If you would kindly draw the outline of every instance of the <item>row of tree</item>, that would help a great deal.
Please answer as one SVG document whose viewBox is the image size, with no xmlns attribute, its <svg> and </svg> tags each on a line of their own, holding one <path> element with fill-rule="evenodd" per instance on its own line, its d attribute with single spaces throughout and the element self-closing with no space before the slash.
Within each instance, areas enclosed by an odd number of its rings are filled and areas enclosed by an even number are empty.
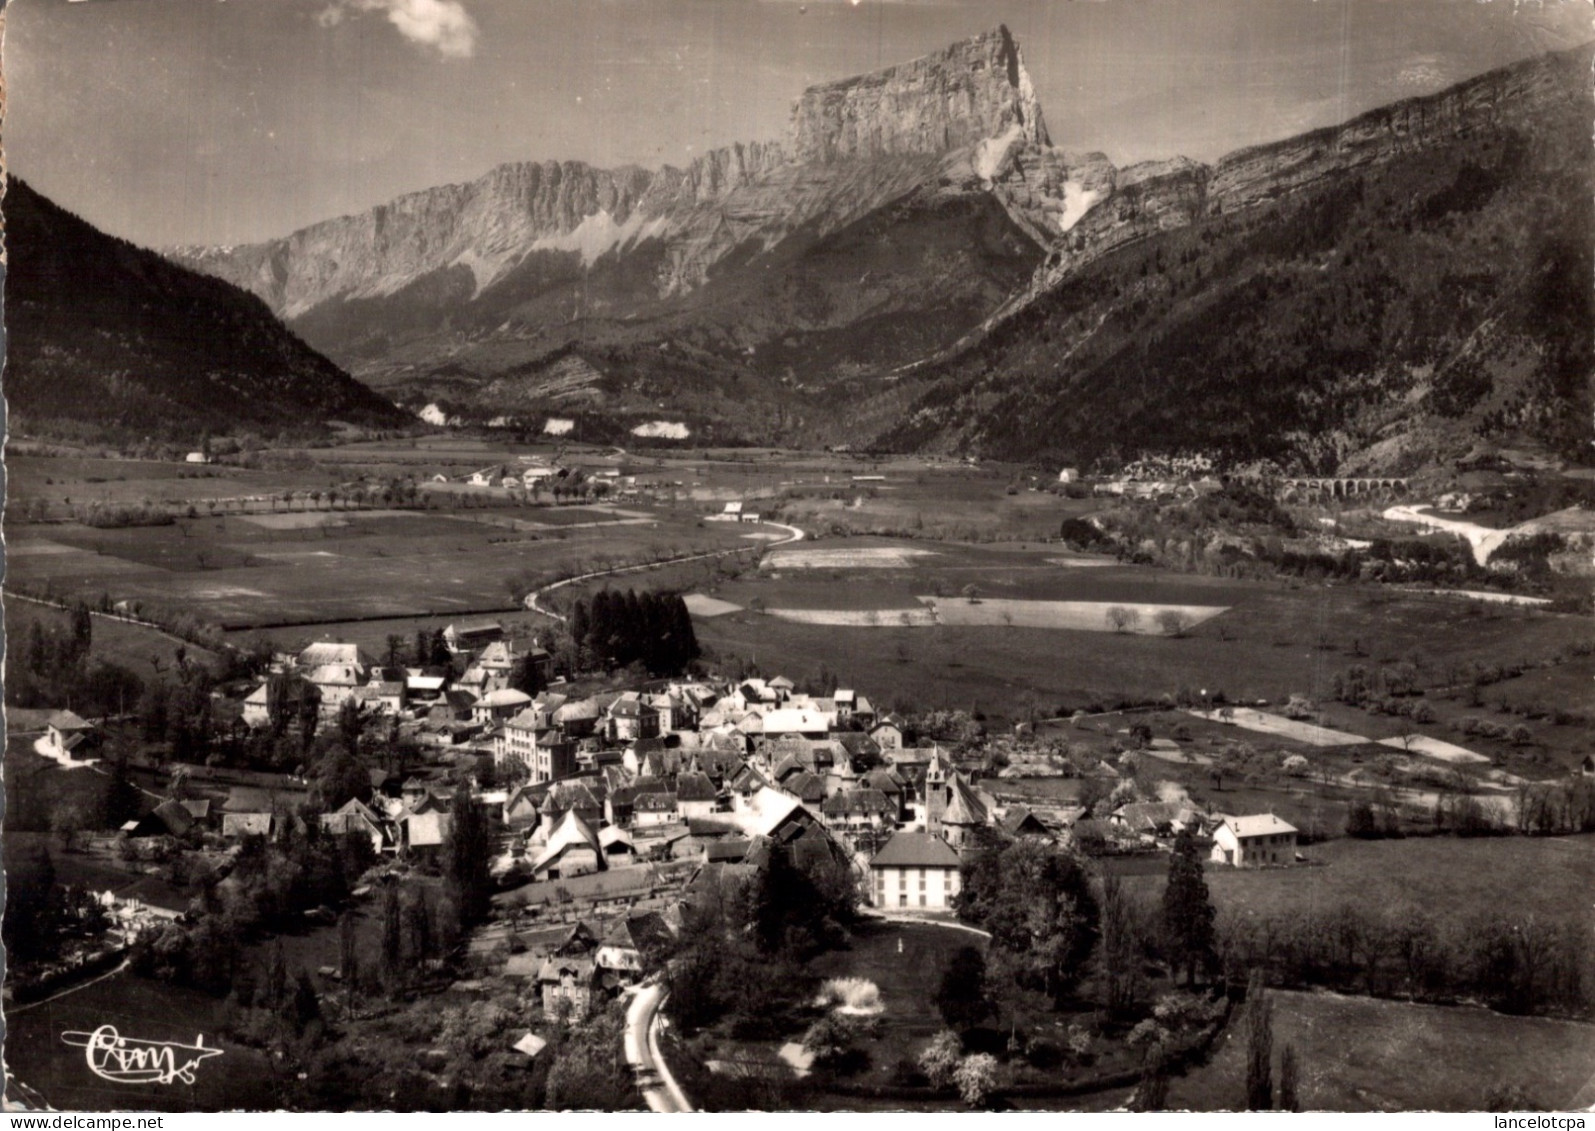
<svg viewBox="0 0 1595 1131">
<path fill-rule="evenodd" d="M 679 593 L 652 590 L 638 595 L 633 589 L 622 593 L 605 589 L 595 594 L 590 605 L 579 599 L 573 608 L 568 627 L 583 667 L 622 668 L 638 663 L 654 676 L 679 675 L 701 654 L 688 609 Z"/>
</svg>

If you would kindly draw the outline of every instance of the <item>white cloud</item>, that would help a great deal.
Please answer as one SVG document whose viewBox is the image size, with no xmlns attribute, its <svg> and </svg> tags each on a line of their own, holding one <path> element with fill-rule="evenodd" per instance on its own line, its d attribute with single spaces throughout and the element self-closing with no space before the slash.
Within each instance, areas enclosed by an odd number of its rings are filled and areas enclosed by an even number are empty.
<svg viewBox="0 0 1595 1131">
<path fill-rule="evenodd" d="M 316 17 L 322 27 L 332 27 L 342 22 L 348 10 L 385 13 L 388 20 L 407 40 L 438 51 L 445 58 L 468 58 L 474 54 L 478 32 L 477 26 L 460 0 L 334 0 Z"/>
</svg>

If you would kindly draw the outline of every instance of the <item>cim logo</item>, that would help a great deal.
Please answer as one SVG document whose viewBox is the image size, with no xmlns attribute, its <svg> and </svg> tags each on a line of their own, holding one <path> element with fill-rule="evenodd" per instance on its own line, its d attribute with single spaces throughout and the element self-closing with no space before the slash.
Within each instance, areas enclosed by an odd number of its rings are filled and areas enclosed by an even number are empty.
<svg viewBox="0 0 1595 1131">
<path fill-rule="evenodd" d="M 113 1025 L 103 1025 L 91 1032 L 69 1031 L 62 1033 L 62 1041 L 70 1046 L 84 1048 L 87 1066 L 95 1075 L 112 1082 L 131 1084 L 170 1084 L 176 1081 L 192 1085 L 195 1080 L 195 1070 L 202 1060 L 222 1054 L 223 1050 L 204 1046 L 201 1034 L 192 1045 L 175 1042 L 162 1042 L 123 1037 Z"/>
</svg>

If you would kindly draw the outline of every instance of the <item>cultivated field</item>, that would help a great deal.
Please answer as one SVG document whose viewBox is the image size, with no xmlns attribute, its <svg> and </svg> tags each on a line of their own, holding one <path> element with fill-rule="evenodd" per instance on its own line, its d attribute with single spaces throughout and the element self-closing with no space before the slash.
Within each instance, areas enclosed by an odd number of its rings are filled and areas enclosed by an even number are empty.
<svg viewBox="0 0 1595 1131">
<path fill-rule="evenodd" d="M 12 564 L 8 581 L 14 586 L 94 599 L 101 595 L 185 609 L 229 628 L 321 623 L 383 617 L 460 615 L 472 611 L 514 608 L 514 598 L 529 585 L 578 571 L 702 550 L 748 546 L 735 532 L 697 524 L 693 517 L 662 510 L 642 519 L 590 510 L 575 524 L 566 508 L 525 508 L 506 515 L 493 512 L 362 511 L 233 515 L 180 521 L 168 526 L 98 529 L 69 523 L 10 531 L 24 551 Z"/>
<path fill-rule="evenodd" d="M 1540 1018 L 1510 1017 L 1479 1008 L 1431 1006 L 1320 993 L 1272 991 L 1274 1048 L 1277 1058 L 1286 1043 L 1295 1045 L 1300 1067 L 1300 1100 L 1306 1111 L 1481 1111 L 1492 1088 L 1515 1085 L 1543 1108 L 1566 1110 L 1595 1072 L 1595 1025 Z M 1171 1110 L 1221 1111 L 1245 1108 L 1247 1027 L 1237 1014 L 1207 1064 L 1171 1081 L 1168 1103 Z"/>
<path fill-rule="evenodd" d="M 1444 664 L 1548 655 L 1588 636 L 1588 618 L 1501 607 L 1489 609 L 1448 598 L 1359 587 L 1234 580 L 1120 565 L 1077 570 L 1055 564 L 1056 548 L 1024 544 L 969 545 L 937 542 L 935 557 L 918 557 L 905 569 L 744 570 L 733 580 L 685 568 L 668 582 L 747 610 L 699 619 L 699 640 L 719 655 L 755 660 L 766 675 L 781 672 L 801 682 L 824 668 L 848 684 L 869 689 L 878 705 L 917 709 L 956 707 L 1010 720 L 1038 708 L 1044 716 L 1123 696 L 1151 698 L 1180 691 L 1222 693 L 1232 702 L 1306 695 L 1328 709 L 1332 676 L 1354 664 L 1377 666 L 1417 656 L 1431 674 Z M 1226 609 L 1179 638 L 1160 635 L 1155 617 L 1143 612 L 1135 632 L 1107 632 L 1106 608 L 1115 605 Z M 1411 721 L 1346 709 L 1348 733 L 1379 739 L 1413 731 Z M 1027 628 L 1013 609 L 1091 607 L 1080 627 Z M 849 538 L 849 550 L 915 546 L 899 539 Z M 934 594 L 943 622 L 930 627 L 922 612 L 926 594 Z M 978 623 L 948 623 L 953 609 Z M 963 592 L 975 585 L 979 602 L 971 606 Z M 1422 729 L 1445 735 L 1444 725 Z"/>
<path fill-rule="evenodd" d="M 1210 606 L 1084 601 L 1047 601 L 982 598 L 977 601 L 920 597 L 934 609 L 937 621 L 950 625 L 1001 625 L 1026 628 L 1067 629 L 1078 631 L 1165 634 L 1158 618 L 1171 614 L 1179 618 L 1185 629 L 1201 624 L 1226 611 L 1223 606 Z M 1122 612 L 1122 621 L 1114 620 Z"/>
<path fill-rule="evenodd" d="M 1247 730 L 1276 737 L 1281 737 L 1316 747 L 1354 746 L 1369 742 L 1367 738 L 1252 709 L 1235 708 L 1227 716 L 1218 711 L 1190 710 L 1191 715 L 1211 721 L 1222 721 Z"/>
<path fill-rule="evenodd" d="M 1468 921 L 1477 915 L 1533 915 L 1552 920 L 1589 915 L 1595 894 L 1595 836 L 1481 838 L 1427 837 L 1377 841 L 1337 839 L 1303 849 L 1313 866 L 1262 870 L 1211 867 L 1206 871 L 1210 892 L 1219 911 L 1274 917 L 1311 911 L 1326 912 L 1347 902 L 1376 912 L 1409 908 L 1439 920 Z M 1161 892 L 1165 870 L 1130 882 L 1149 897 Z"/>
<path fill-rule="evenodd" d="M 913 566 L 917 558 L 935 556 L 935 551 L 906 546 L 877 546 L 845 549 L 796 549 L 775 551 L 766 556 L 760 565 L 767 569 L 803 569 L 908 568 Z"/>
</svg>

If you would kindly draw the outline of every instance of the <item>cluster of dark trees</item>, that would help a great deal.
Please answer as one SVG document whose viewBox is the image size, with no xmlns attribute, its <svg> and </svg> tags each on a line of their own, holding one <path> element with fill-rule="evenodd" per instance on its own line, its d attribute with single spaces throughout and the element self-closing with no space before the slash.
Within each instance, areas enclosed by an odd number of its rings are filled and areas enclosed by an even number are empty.
<svg viewBox="0 0 1595 1131">
<path fill-rule="evenodd" d="M 83 887 L 59 883 L 48 847 L 39 840 L 7 843 L 5 852 L 6 894 L 3 921 L 3 937 L 8 963 L 14 970 L 60 958 L 64 945 L 75 939 L 96 937 L 108 926 L 105 913 L 92 892 Z"/>
<path fill-rule="evenodd" d="M 248 973 L 242 950 L 246 944 L 261 937 L 303 927 L 306 910 L 340 906 L 374 859 L 369 839 L 357 835 L 334 836 L 324 832 L 314 814 L 303 814 L 303 819 L 283 818 L 274 837 L 246 837 L 226 874 L 216 871 L 200 878 L 200 891 L 191 909 L 192 923 L 176 923 L 142 934 L 134 946 L 133 963 L 138 972 L 223 995 Z"/>
<path fill-rule="evenodd" d="M 1024 840 L 1005 846 L 988 848 L 964 866 L 956 908 L 961 919 L 990 933 L 992 963 L 1020 987 L 1044 994 L 1060 1007 L 1076 989 L 1099 935 L 1099 907 L 1089 876 L 1079 856 Z"/>
<path fill-rule="evenodd" d="M 655 590 L 638 595 L 633 589 L 622 593 L 605 589 L 595 595 L 590 605 L 579 599 L 574 606 L 569 624 L 571 636 L 584 666 L 614 669 L 639 664 L 654 676 L 680 675 L 701 654 L 688 609 L 679 593 Z"/>
<path fill-rule="evenodd" d="M 1589 962 L 1595 943 L 1590 927 L 1573 916 L 1561 919 L 1485 912 L 1473 917 L 1442 922 L 1423 911 L 1407 908 L 1373 909 L 1349 902 L 1340 905 L 1269 917 L 1226 916 L 1217 930 L 1216 948 L 1224 970 L 1238 981 L 1254 970 L 1263 971 L 1270 984 L 1444 1003 L 1476 999 L 1510 1013 L 1585 1016 L 1595 1004 L 1595 973 Z"/>
<path fill-rule="evenodd" d="M 5 702 L 18 707 L 69 707 L 87 717 L 121 714 L 138 704 L 145 685 L 139 675 L 122 665 L 90 659 L 93 634 L 92 619 L 88 606 L 78 602 L 69 613 L 69 624 L 63 629 L 47 629 L 41 619 L 32 619 L 21 641 L 13 645 L 6 659 Z"/>
<path fill-rule="evenodd" d="M 1118 1013 L 1134 1010 L 1142 995 L 1146 962 L 1159 959 L 1194 986 L 1198 972 L 1213 968 L 1215 913 L 1204 878 L 1198 845 L 1188 833 L 1181 833 L 1172 852 L 1160 910 L 1156 916 L 1129 896 L 1115 875 L 1105 875 L 1100 885 L 1093 884 L 1080 856 L 1030 841 L 988 847 L 962 868 L 962 889 L 956 904 L 960 918 L 991 933 L 988 956 L 995 979 L 1046 995 L 1057 1007 L 1065 1003 L 1093 969 L 1104 1004 Z"/>
<path fill-rule="evenodd" d="M 695 1030 L 729 1017 L 734 1036 L 749 1039 L 774 1038 L 799 1027 L 812 1000 L 815 980 L 802 964 L 823 951 L 840 944 L 856 914 L 857 892 L 847 865 L 838 859 L 805 856 L 800 864 L 789 847 L 771 846 L 767 862 L 752 877 L 707 876 L 697 883 L 685 909 L 682 929 L 666 958 L 670 1016 L 685 1030 Z"/>
</svg>

